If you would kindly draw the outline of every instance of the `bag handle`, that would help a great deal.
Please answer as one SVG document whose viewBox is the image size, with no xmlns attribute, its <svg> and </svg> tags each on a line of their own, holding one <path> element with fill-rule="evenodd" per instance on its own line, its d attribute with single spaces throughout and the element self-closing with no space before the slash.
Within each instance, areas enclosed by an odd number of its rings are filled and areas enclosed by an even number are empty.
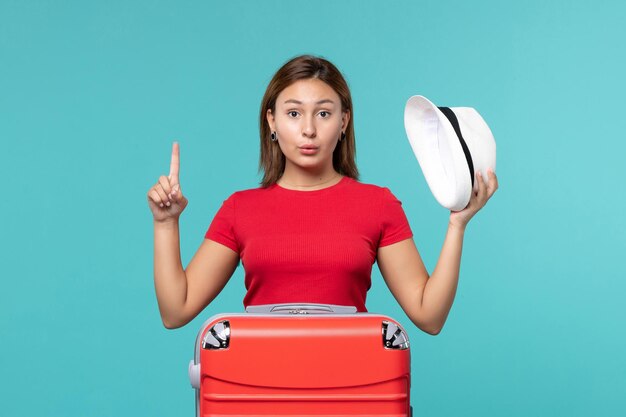
<svg viewBox="0 0 626 417">
<path fill-rule="evenodd" d="M 284 304 L 271 304 L 250 306 L 246 307 L 246 312 L 256 314 L 336 314 L 353 314 L 357 312 L 357 308 L 354 306 L 347 306 L 327 304 L 303 303 L 288 303 Z"/>
</svg>

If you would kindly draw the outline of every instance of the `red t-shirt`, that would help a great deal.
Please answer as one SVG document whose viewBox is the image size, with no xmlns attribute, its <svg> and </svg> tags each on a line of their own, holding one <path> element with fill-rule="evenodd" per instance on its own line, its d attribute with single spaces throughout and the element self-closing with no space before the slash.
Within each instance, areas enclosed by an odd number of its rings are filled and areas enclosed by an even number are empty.
<svg viewBox="0 0 626 417">
<path fill-rule="evenodd" d="M 378 248 L 412 237 L 412 233 L 400 201 L 386 188 L 361 183 L 345 176 L 339 183 L 321 190 L 309 191 L 290 190 L 275 184 L 269 187 L 235 192 L 224 202 L 207 231 L 205 237 L 226 246 L 239 254 L 245 271 L 245 284 L 247 291 L 243 301 L 245 307 L 252 305 L 303 302 L 356 306 L 359 312 L 366 312 L 366 294 L 371 285 L 371 272 Z"/>
</svg>

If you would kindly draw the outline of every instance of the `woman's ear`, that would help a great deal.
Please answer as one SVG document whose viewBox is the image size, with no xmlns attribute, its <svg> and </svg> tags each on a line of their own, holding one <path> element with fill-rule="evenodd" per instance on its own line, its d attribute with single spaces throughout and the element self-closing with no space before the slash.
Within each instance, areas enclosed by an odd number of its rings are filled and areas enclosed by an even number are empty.
<svg viewBox="0 0 626 417">
<path fill-rule="evenodd" d="M 275 131 L 274 124 L 274 117 L 271 109 L 268 109 L 266 113 L 266 119 L 270 127 L 270 131 Z"/>
<path fill-rule="evenodd" d="M 345 133 L 346 128 L 347 130 L 348 123 L 350 119 L 350 112 L 351 111 L 347 110 L 342 113 L 342 129 Z"/>
</svg>

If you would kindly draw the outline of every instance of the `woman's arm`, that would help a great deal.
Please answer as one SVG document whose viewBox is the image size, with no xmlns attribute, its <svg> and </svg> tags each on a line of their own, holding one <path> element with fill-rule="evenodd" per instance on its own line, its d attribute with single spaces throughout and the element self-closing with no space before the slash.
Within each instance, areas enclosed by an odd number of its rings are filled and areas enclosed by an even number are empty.
<svg viewBox="0 0 626 417">
<path fill-rule="evenodd" d="M 182 266 L 180 254 L 179 233 L 178 220 L 168 222 L 155 222 L 154 229 L 155 236 L 154 257 L 154 277 L 157 299 L 162 320 L 165 327 L 170 329 L 182 327 L 194 318 L 220 293 L 232 275 L 239 261 L 238 253 L 218 243 L 205 239 L 185 270 Z"/>
<path fill-rule="evenodd" d="M 450 224 L 436 268 L 430 278 L 412 238 L 387 246 L 379 248 L 377 261 L 382 275 L 390 290 L 411 321 L 422 330 L 430 334 L 435 335 L 439 333 L 451 308 L 456 292 L 458 282 L 461 252 L 464 231 Z"/>
<path fill-rule="evenodd" d="M 147 196 L 149 207 L 153 214 L 154 226 L 154 281 L 158 304 L 163 324 L 168 328 L 181 327 L 190 321 L 216 297 L 226 284 L 237 266 L 239 259 L 238 254 L 225 246 L 206 239 L 184 271 L 180 257 L 179 217 L 189 202 L 182 192 L 179 179 L 180 164 L 179 145 L 175 142 L 172 149 L 169 177 L 162 175 L 154 186 L 150 188 Z"/>
<path fill-rule="evenodd" d="M 451 213 L 449 225 L 439 259 L 430 278 L 412 238 L 378 249 L 377 259 L 381 273 L 390 290 L 407 315 L 416 326 L 429 334 L 436 335 L 441 331 L 452 306 L 458 285 L 463 239 L 467 224 L 474 214 L 479 211 L 498 188 L 497 178 L 493 172 L 489 172 L 489 185 L 485 184 L 481 176 L 477 175 L 478 185 L 478 192 L 473 194 L 467 207 L 463 211 Z"/>
</svg>

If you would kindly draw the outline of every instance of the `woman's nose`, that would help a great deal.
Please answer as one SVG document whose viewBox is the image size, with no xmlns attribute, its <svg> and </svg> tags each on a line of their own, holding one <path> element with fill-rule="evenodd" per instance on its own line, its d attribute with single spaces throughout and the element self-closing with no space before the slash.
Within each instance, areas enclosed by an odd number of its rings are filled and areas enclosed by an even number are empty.
<svg viewBox="0 0 626 417">
<path fill-rule="evenodd" d="M 316 129 L 314 119 L 311 117 L 305 117 L 303 121 L 302 133 L 304 136 L 311 137 L 315 137 L 316 133 Z"/>
</svg>

